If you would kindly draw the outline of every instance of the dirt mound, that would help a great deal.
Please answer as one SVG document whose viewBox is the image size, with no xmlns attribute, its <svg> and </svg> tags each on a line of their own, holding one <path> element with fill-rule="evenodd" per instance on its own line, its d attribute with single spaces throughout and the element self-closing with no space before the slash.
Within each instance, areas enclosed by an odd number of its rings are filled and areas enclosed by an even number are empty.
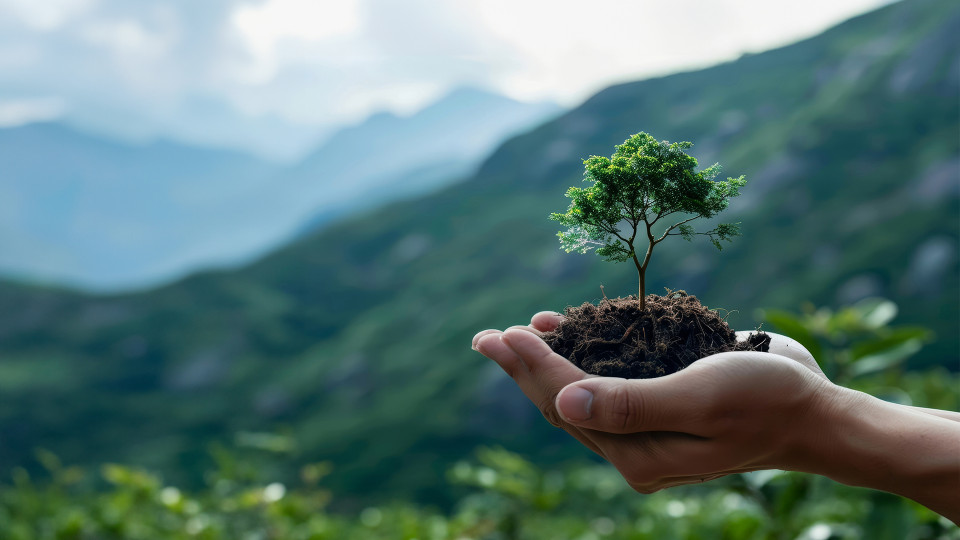
<svg viewBox="0 0 960 540">
<path fill-rule="evenodd" d="M 637 296 L 602 300 L 598 306 L 587 302 L 578 307 L 568 307 L 565 311 L 565 320 L 555 331 L 545 334 L 544 339 L 555 352 L 563 356 L 588 373 L 604 376 L 628 378 L 653 378 L 679 371 L 697 360 L 716 353 L 730 351 L 769 351 L 770 337 L 764 332 L 753 333 L 747 341 L 738 342 L 735 333 L 719 315 L 703 306 L 696 297 L 677 290 L 664 296 L 646 295 L 646 309 L 641 313 Z"/>
</svg>

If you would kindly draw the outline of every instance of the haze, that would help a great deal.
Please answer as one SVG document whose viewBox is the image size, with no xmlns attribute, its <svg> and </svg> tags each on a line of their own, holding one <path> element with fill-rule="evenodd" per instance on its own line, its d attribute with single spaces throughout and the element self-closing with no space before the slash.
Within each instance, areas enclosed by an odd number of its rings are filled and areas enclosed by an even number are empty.
<svg viewBox="0 0 960 540">
<path fill-rule="evenodd" d="M 276 160 L 295 160 L 339 126 L 359 121 L 378 110 L 409 114 L 458 86 L 475 86 L 527 101 L 551 100 L 570 107 L 608 84 L 712 64 L 787 43 L 816 33 L 848 17 L 887 3 L 883 0 L 815 0 L 803 3 L 722 0 L 707 2 L 694 0 L 625 2 L 598 0 L 589 4 L 535 0 L 387 1 L 235 0 L 126 2 L 119 0 L 0 0 L 0 126 L 13 126 L 43 120 L 59 120 L 87 130 L 129 139 L 170 138 L 188 143 L 244 149 Z"/>
</svg>

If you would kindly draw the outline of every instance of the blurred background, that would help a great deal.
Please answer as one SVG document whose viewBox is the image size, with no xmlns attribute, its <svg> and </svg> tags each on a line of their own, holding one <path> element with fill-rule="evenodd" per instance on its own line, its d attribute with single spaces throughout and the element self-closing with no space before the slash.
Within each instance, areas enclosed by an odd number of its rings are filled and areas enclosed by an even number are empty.
<svg viewBox="0 0 960 540">
<path fill-rule="evenodd" d="M 580 182 L 584 157 L 611 154 L 614 145 L 640 130 L 666 140 L 690 140 L 702 167 L 719 161 L 730 176 L 746 175 L 749 183 L 723 218 L 741 222 L 744 235 L 719 254 L 708 242 L 664 244 L 648 274 L 648 290 L 683 289 L 726 313 L 733 328 L 778 330 L 803 341 L 837 382 L 895 401 L 957 410 L 960 396 L 960 6 L 950 0 L 765 2 L 715 1 L 551 3 L 539 1 L 246 0 L 121 2 L 117 0 L 0 0 L 0 537 L 17 538 L 705 538 L 925 538 L 960 538 L 957 529 L 914 503 L 801 475 L 758 472 L 649 496 L 636 495 L 575 441 L 549 426 L 507 377 L 467 346 L 477 330 L 526 323 L 534 312 L 566 306 L 634 291 L 632 269 L 561 251 L 548 213 L 566 209 L 565 189 Z"/>
</svg>

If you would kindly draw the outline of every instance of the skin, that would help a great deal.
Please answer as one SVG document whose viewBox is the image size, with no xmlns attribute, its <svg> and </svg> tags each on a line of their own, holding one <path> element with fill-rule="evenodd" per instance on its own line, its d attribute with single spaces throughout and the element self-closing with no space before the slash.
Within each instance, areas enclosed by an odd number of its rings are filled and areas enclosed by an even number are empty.
<svg viewBox="0 0 960 540">
<path fill-rule="evenodd" d="M 562 428 L 615 466 L 632 488 L 644 494 L 679 485 L 704 482 L 734 473 L 766 469 L 791 470 L 823 475 L 845 484 L 882 490 L 913 499 L 960 525 L 960 413 L 892 404 L 829 382 L 808 351 L 789 337 L 773 334 L 769 353 L 747 352 L 722 353 L 702 359 L 682 371 L 655 379 L 633 380 L 590 376 L 550 349 L 539 336 L 556 328 L 563 317 L 553 311 L 535 314 L 530 325 L 480 332 L 473 338 L 473 348 L 497 363 L 512 378 L 552 425 Z"/>
</svg>

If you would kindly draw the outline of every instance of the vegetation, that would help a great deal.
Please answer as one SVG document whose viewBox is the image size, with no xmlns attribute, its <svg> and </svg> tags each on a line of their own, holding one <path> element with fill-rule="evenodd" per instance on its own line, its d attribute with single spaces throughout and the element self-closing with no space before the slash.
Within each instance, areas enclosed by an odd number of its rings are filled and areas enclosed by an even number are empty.
<svg viewBox="0 0 960 540">
<path fill-rule="evenodd" d="M 457 495 L 447 510 L 398 501 L 352 507 L 337 504 L 340 497 L 325 485 L 332 466 L 329 462 L 303 463 L 296 478 L 280 480 L 272 472 L 277 462 L 288 462 L 294 442 L 284 435 L 244 434 L 231 451 L 213 447 L 214 465 L 204 474 L 205 485 L 192 489 L 175 486 L 157 474 L 138 468 L 107 463 L 96 473 L 63 464 L 50 452 L 38 451 L 34 457 L 44 472 L 32 475 L 19 466 L 13 469 L 10 482 L 0 485 L 0 537 L 11 540 L 207 539 L 420 540 L 695 540 L 708 537 L 729 540 L 847 540 L 960 539 L 960 529 L 920 505 L 889 494 L 844 486 L 822 477 L 779 471 L 764 471 L 732 476 L 698 486 L 674 488 L 651 495 L 639 495 L 607 464 L 583 463 L 543 468 L 517 453 L 496 447 L 478 448 L 473 458 L 459 460 L 446 473 L 446 489 Z M 889 300 L 871 299 L 837 311 L 811 308 L 799 315 L 779 311 L 766 314 L 780 329 L 798 336 L 810 350 L 816 350 L 824 371 L 841 377 L 845 384 L 891 399 L 942 408 L 956 408 L 960 399 L 960 379 L 942 369 L 904 374 L 901 363 L 930 337 L 922 328 L 889 326 L 898 309 Z"/>
<path fill-rule="evenodd" d="M 614 468 L 600 465 L 583 465 L 558 469 L 542 469 L 519 455 L 500 448 L 480 448 L 474 459 L 461 461 L 447 473 L 449 484 L 464 494 L 449 512 L 402 502 L 367 507 L 348 513 L 330 511 L 334 496 L 322 486 L 322 465 L 304 466 L 303 479 L 294 485 L 233 476 L 220 469 L 208 471 L 213 482 L 201 490 L 184 491 L 141 469 L 112 465 L 103 466 L 98 475 L 108 486 L 94 493 L 83 485 L 91 479 L 84 471 L 56 466 L 45 477 L 33 479 L 20 472 L 14 487 L 0 487 L 0 535 L 7 540 L 171 540 L 183 539 L 372 540 L 695 540 L 712 537 L 727 540 L 831 539 L 848 540 L 959 539 L 960 531 L 946 520 L 913 502 L 794 473 L 771 471 L 741 475 L 696 488 L 678 488 L 641 497 L 624 483 Z"/>
<path fill-rule="evenodd" d="M 156 290 L 106 296 L 0 283 L 0 475 L 17 464 L 39 478 L 33 448 L 47 447 L 68 462 L 95 472 L 104 461 L 145 467 L 185 493 L 202 494 L 205 472 L 215 468 L 206 447 L 214 440 L 232 448 L 236 432 L 278 432 L 297 443 L 266 480 L 296 486 L 297 469 L 290 464 L 329 460 L 336 464 L 322 482 L 334 495 L 333 506 L 374 506 L 396 498 L 447 506 L 455 496 L 435 480 L 477 446 L 504 445 L 550 470 L 588 453 L 545 422 L 512 382 L 491 374 L 491 364 L 465 346 L 480 326 L 503 328 L 528 321 L 531 314 L 600 297 L 597 282 L 612 290 L 633 290 L 636 277 L 593 256 L 563 254 L 549 238 L 559 227 L 543 217 L 567 204 L 562 191 L 579 181 L 583 156 L 607 153 L 638 125 L 667 140 L 695 140 L 695 157 L 747 175 L 751 185 L 732 203 L 745 235 L 719 253 L 706 242 L 664 242 L 646 276 L 649 291 L 681 282 L 708 305 L 740 308 L 725 319 L 736 329 L 756 328 L 758 307 L 795 310 L 805 301 L 835 308 L 868 293 L 886 295 L 899 305 L 898 322 L 930 328 L 936 336 L 899 369 L 855 377 L 856 385 L 872 384 L 885 396 L 911 395 L 917 405 L 957 408 L 952 391 L 960 346 L 960 257 L 960 205 L 950 182 L 960 150 L 955 60 L 960 54 L 960 4 L 949 0 L 915 0 L 891 4 L 804 42 L 714 67 L 608 88 L 562 117 L 504 143 L 468 181 L 428 197 L 386 207 L 304 238 L 246 267 L 205 273 Z"/>
<path fill-rule="evenodd" d="M 641 311 L 645 309 L 645 275 L 654 247 L 671 235 L 678 235 L 689 241 L 696 235 L 708 236 L 718 250 L 722 249 L 721 241 L 740 235 L 739 224 L 725 223 L 703 232 L 696 232 L 690 222 L 699 218 L 710 218 L 728 207 L 730 198 L 739 195 L 739 189 L 747 182 L 743 176 L 722 181 L 713 181 L 720 171 L 719 163 L 697 172 L 698 161 L 684 151 L 692 146 L 692 142 L 659 142 L 648 133 L 637 133 L 618 146 L 612 158 L 593 156 L 584 161 L 585 167 L 584 181 L 591 183 L 587 188 L 570 187 L 565 195 L 572 200 L 566 213 L 551 213 L 550 218 L 570 228 L 557 233 L 566 252 L 585 253 L 592 249 L 606 260 L 617 262 L 634 261 L 639 277 L 638 297 Z M 647 246 L 641 263 L 635 244 L 641 245 L 645 241 Z"/>
</svg>

